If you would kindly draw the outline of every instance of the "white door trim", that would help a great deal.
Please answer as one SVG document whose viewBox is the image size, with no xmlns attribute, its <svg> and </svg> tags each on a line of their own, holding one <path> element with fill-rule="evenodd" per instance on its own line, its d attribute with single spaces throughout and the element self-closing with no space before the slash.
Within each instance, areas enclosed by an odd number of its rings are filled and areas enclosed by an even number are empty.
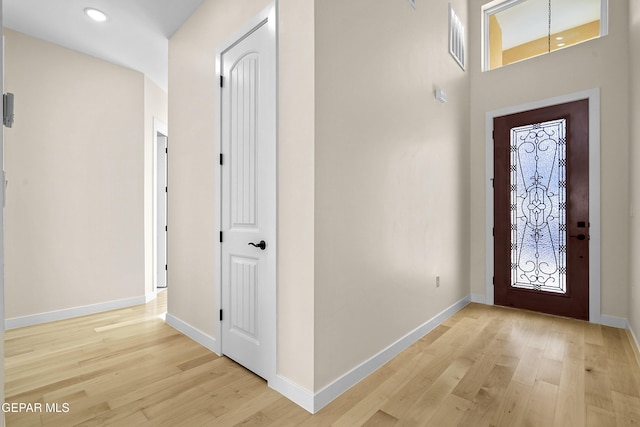
<svg viewBox="0 0 640 427">
<path fill-rule="evenodd" d="M 153 293 L 157 295 L 158 271 L 158 246 L 157 235 L 158 217 L 157 213 L 158 193 L 158 134 L 160 134 L 167 138 L 168 138 L 168 128 L 166 124 L 154 116 L 153 121 L 153 145 L 152 150 L 153 166 L 152 207 L 153 213 L 152 228 L 153 226 L 152 239 L 152 270 L 153 268 L 152 279 Z M 168 176 L 164 178 L 168 180 Z M 165 242 L 165 246 L 167 246 L 167 242 Z"/>
<path fill-rule="evenodd" d="M 494 168 L 493 137 L 493 119 L 497 117 L 584 99 L 589 99 L 589 211 L 590 218 L 589 273 L 589 317 L 591 323 L 601 323 L 601 287 L 600 276 L 601 256 L 600 179 L 600 88 L 588 90 L 490 111 L 486 113 L 485 130 L 486 165 L 485 208 L 486 221 L 485 238 L 485 304 L 494 305 L 494 288 L 493 284 L 494 268 L 493 219 L 494 212 L 493 203 L 493 172 Z"/>
<path fill-rule="evenodd" d="M 275 95 L 276 117 L 275 136 L 276 144 L 275 151 L 277 160 L 278 149 L 277 144 L 278 139 L 277 130 L 278 83 L 277 68 L 278 49 L 277 34 L 277 1 L 274 1 L 217 47 L 215 54 L 215 62 L 216 82 L 220 78 L 222 71 L 222 54 L 265 23 L 269 29 L 269 33 L 273 36 L 276 60 Z M 267 327 L 271 329 L 270 334 L 273 342 L 270 343 L 269 368 L 265 378 L 268 382 L 276 380 L 277 376 L 277 287 L 278 279 L 277 260 L 278 256 L 277 241 L 269 242 L 270 247 L 275 251 L 275 276 L 272 306 L 268 308 L 269 318 Z M 214 99 L 216 99 L 217 111 L 215 115 L 215 125 L 217 130 L 215 134 L 215 142 L 217 153 L 222 153 L 222 131 L 221 126 L 222 104 L 222 95 L 220 85 L 215 83 L 214 90 Z M 216 294 L 215 312 L 219 313 L 222 307 L 222 256 L 221 243 L 216 246 L 218 251 L 214 261 L 216 271 L 215 296 Z M 222 180 L 223 172 L 221 163 L 216 159 L 216 176 L 218 180 L 217 191 L 215 195 L 215 210 L 218 214 L 215 220 L 216 230 L 222 230 Z M 216 353 L 221 355 L 223 346 L 222 341 L 222 323 L 219 319 L 215 324 L 216 348 Z M 278 166 L 276 160 L 276 218 L 278 217 L 277 188 L 277 176 Z M 275 233 L 277 237 L 277 220 Z"/>
</svg>

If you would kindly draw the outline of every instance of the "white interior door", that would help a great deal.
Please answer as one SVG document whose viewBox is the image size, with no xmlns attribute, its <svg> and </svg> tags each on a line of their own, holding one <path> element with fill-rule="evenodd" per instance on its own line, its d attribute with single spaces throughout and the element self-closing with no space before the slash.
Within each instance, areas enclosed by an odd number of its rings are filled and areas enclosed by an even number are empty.
<svg viewBox="0 0 640 427">
<path fill-rule="evenodd" d="M 158 132 L 156 135 L 156 192 L 157 190 L 156 199 L 156 288 L 167 288 L 167 143 L 168 137 Z"/>
<path fill-rule="evenodd" d="M 222 353 L 264 378 L 269 379 L 275 369 L 276 261 L 276 171 L 275 30 L 267 18 L 221 54 L 222 87 L 221 92 L 222 107 L 221 111 L 222 187 L 221 222 L 222 228 L 221 343 Z"/>
</svg>

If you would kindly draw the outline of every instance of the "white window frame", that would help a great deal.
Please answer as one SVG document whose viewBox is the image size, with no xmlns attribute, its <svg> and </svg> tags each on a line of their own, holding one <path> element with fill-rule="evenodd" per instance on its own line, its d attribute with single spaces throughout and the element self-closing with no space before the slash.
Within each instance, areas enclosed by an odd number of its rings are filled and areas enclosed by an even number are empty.
<svg viewBox="0 0 640 427">
<path fill-rule="evenodd" d="M 490 70 L 490 50 L 488 45 L 489 41 L 489 20 L 492 15 L 529 0 L 494 0 L 482 6 L 482 21 L 481 25 L 482 29 L 482 50 L 481 55 L 482 61 L 481 68 L 483 72 Z M 605 37 L 608 33 L 608 0 L 601 0 L 600 31 L 600 37 Z"/>
</svg>

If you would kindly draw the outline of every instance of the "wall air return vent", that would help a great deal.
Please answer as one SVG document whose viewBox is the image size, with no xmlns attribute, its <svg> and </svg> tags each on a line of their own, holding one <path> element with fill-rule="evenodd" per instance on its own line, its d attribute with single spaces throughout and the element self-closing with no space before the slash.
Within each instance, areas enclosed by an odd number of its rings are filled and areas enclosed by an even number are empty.
<svg viewBox="0 0 640 427">
<path fill-rule="evenodd" d="M 456 14 L 451 4 L 449 4 L 449 51 L 453 57 L 463 70 L 465 70 L 465 29 L 463 24 Z"/>
</svg>

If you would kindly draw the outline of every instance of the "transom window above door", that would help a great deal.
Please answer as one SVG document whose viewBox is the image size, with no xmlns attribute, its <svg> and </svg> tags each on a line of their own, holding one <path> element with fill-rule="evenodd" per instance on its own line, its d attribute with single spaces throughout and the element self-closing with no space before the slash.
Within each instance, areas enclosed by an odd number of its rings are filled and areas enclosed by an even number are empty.
<svg viewBox="0 0 640 427">
<path fill-rule="evenodd" d="M 607 35 L 608 29 L 607 13 L 608 9 L 608 0 L 495 0 L 483 5 L 483 72 L 571 46 Z"/>
</svg>

